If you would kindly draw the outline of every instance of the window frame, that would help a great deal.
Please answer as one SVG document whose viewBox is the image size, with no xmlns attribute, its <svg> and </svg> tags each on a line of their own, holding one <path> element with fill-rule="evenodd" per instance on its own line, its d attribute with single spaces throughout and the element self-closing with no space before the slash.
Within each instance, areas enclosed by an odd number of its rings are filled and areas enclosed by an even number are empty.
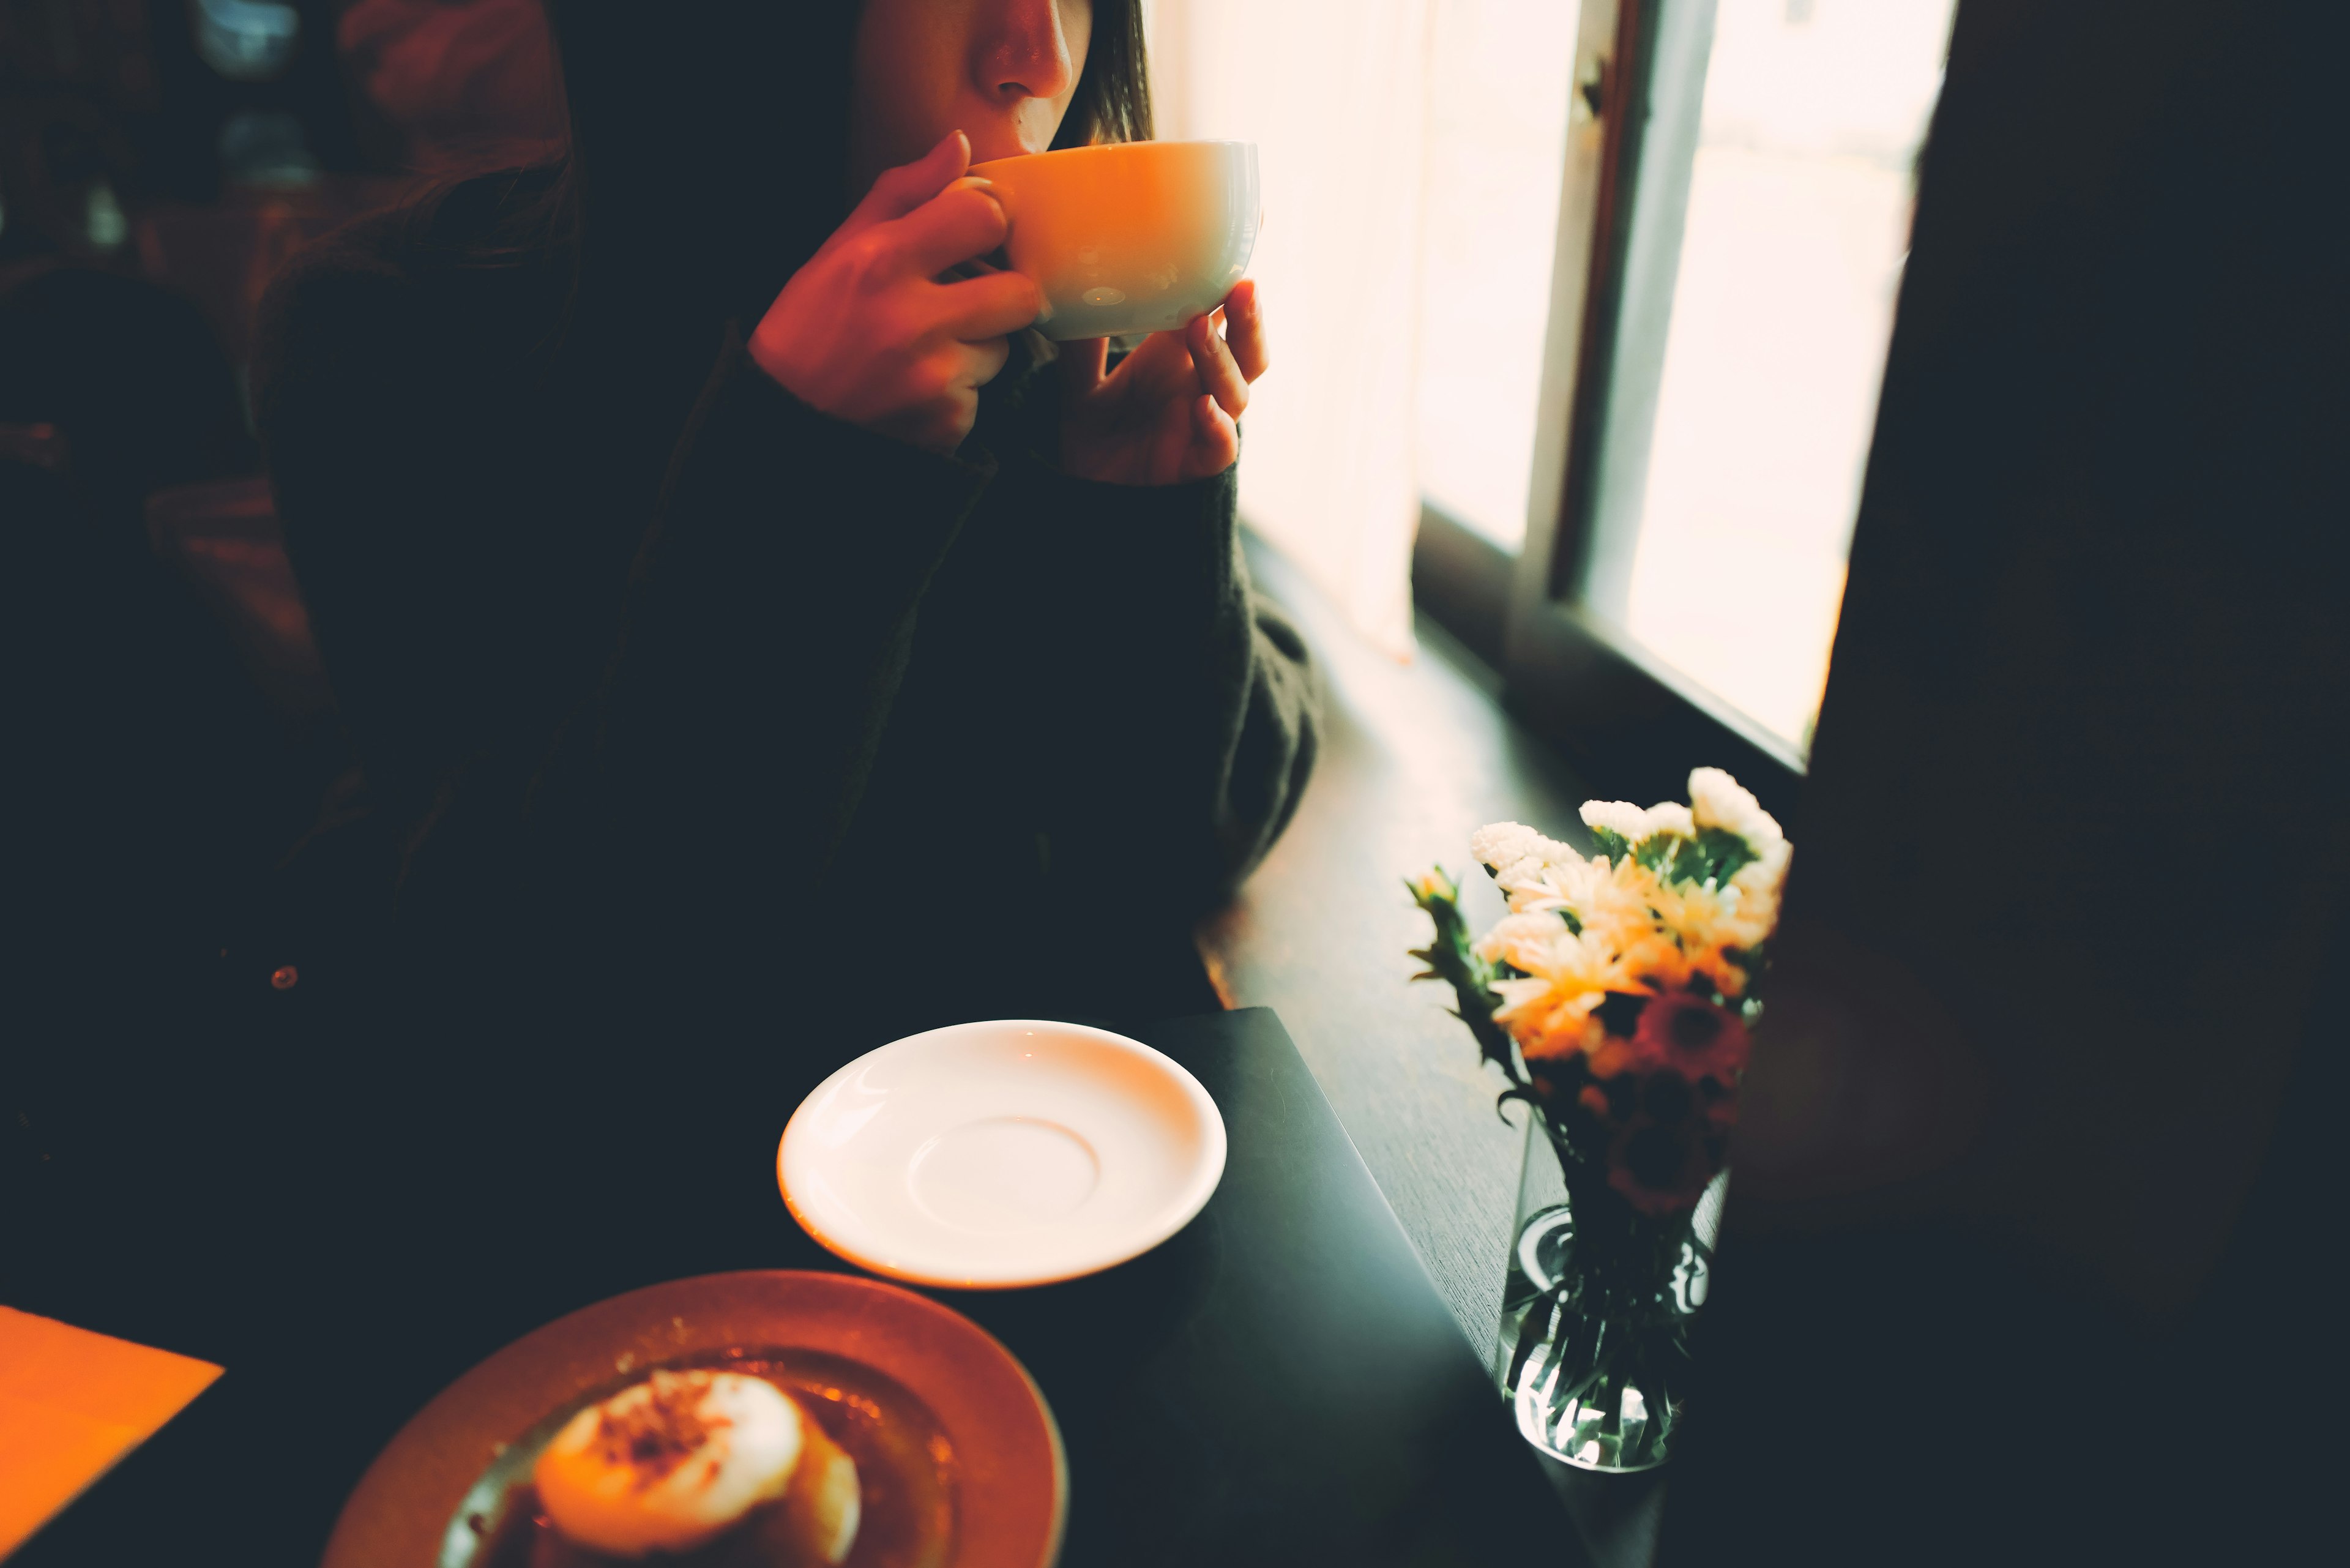
<svg viewBox="0 0 2350 1568">
<path fill-rule="evenodd" d="M 1581 586 L 1593 557 L 1600 459 L 1618 352 L 1639 169 L 1654 104 L 1659 40 L 1679 6 L 1712 8 L 1712 0 L 1582 0 L 1524 536 L 1515 556 L 1425 500 L 1411 564 L 1414 600 L 1435 622 L 1496 669 L 1505 706 L 1599 787 L 1638 800 L 1681 797 L 1692 766 L 1724 766 L 1783 819 L 1792 815 L 1804 780 L 1804 760 L 1794 748 L 1593 613 L 1581 600 Z"/>
</svg>

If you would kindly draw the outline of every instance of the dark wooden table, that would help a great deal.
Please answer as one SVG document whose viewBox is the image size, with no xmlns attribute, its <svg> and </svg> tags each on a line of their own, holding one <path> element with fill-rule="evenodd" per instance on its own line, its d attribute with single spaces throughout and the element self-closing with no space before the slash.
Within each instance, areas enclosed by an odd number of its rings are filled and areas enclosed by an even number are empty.
<svg viewBox="0 0 2350 1568">
<path fill-rule="evenodd" d="M 659 1279 L 724 1268 L 791 1266 L 782 1207 L 754 1148 L 723 1185 L 754 1205 L 723 1239 L 595 1268 L 532 1236 L 525 1214 L 528 1171 L 510 1173 L 516 1190 L 494 1202 L 468 1196 L 483 1184 L 441 1173 L 430 1202 L 400 1189 L 350 1210 L 333 1195 L 350 1184 L 326 1171 L 311 1195 L 276 1153 L 231 1148 L 223 1159 L 181 1105 L 247 1100 L 301 1084 L 304 1111 L 269 1125 L 307 1140 L 304 1160 L 357 1161 L 331 1128 L 302 1127 L 323 1096 L 359 1095 L 380 1120 L 400 1115 L 377 1105 L 437 1075 L 457 1083 L 473 1072 L 467 1062 L 411 1058 L 405 1047 L 352 1064 L 345 1045 L 214 1050 L 150 1026 L 137 1083 L 157 1106 L 142 1122 L 92 1100 L 81 1171 L 140 1170 L 135 1189 L 100 1194 L 96 1206 L 116 1218 L 107 1233 L 78 1237 L 76 1266 L 52 1276 L 37 1296 L 12 1292 L 11 1303 L 230 1364 L 232 1374 L 28 1550 L 25 1563 L 123 1560 L 120 1552 L 91 1548 L 115 1524 L 142 1516 L 160 1528 L 210 1507 L 203 1478 L 219 1474 L 221 1434 L 264 1408 L 263 1386 L 317 1376 L 325 1397 L 361 1407 L 341 1430 L 276 1436 L 235 1484 L 264 1487 L 284 1539 L 322 1541 L 333 1501 L 403 1417 L 465 1365 L 572 1306 Z M 1286 1102 L 1312 1105 L 1393 1208 L 1385 1234 L 1418 1255 L 1409 1276 L 1419 1302 L 1450 1308 L 1453 1339 L 1440 1355 L 1472 1369 L 1492 1343 L 1520 1136 L 1492 1114 L 1495 1084 L 1479 1064 L 1443 996 L 1407 982 L 1424 925 L 1399 878 L 1432 860 L 1467 870 L 1467 836 L 1499 816 L 1548 825 L 1571 822 L 1583 791 L 1510 723 L 1469 665 L 1431 646 L 1415 664 L 1399 665 L 1363 645 L 1276 559 L 1259 554 L 1260 578 L 1268 581 L 1305 623 L 1330 683 L 1329 715 L 1320 768 L 1295 826 L 1238 902 L 1200 932 L 1202 954 L 1229 1001 L 1277 1005 L 1312 1078 Z M 1553 1473 L 1576 1522 L 1546 1562 L 1584 1555 L 1609 1566 L 1646 1563 L 1659 1492 L 1654 1480 Z M 296 1212 L 265 1234 L 296 1239 L 252 1255 L 224 1255 L 210 1220 L 222 1208 L 261 1199 Z M 390 1144 L 422 1178 L 481 1162 L 463 1133 Z M 977 1305 L 1047 1365 L 1061 1344 L 1022 1325 L 1016 1297 Z M 1130 1303 L 1138 1324 L 1172 1334 L 1181 1322 L 1145 1293 Z M 530 1267 L 506 1273 L 494 1297 L 484 1297 L 484 1265 L 519 1248 Z M 1087 1289 L 1107 1291 L 1165 1264 L 1147 1260 Z M 1074 1427 L 1095 1391 L 1083 1377 L 1068 1381 Z M 367 1363 L 360 1378 L 336 1383 L 335 1357 Z M 1482 881 L 1471 883 L 1472 915 L 1498 911 Z M 282 1300 L 249 1282 L 262 1273 L 290 1282 Z M 281 1309 L 286 1320 L 256 1335 L 254 1318 Z M 186 1185 L 152 1173 L 183 1168 L 203 1179 Z M 26 1191 L 60 1185 L 28 1167 Z"/>
<path fill-rule="evenodd" d="M 1061 1422 L 1072 1476 L 1066 1568 L 1205 1563 L 1575 1564 L 1586 1561 L 1575 1530 L 1404 1234 L 1273 1012 L 1258 1009 L 1174 1021 L 1137 1031 L 1193 1070 L 1217 1101 L 1229 1128 L 1229 1163 L 1218 1191 L 1199 1218 L 1162 1248 L 1107 1273 L 1035 1291 L 939 1293 L 1001 1337 L 1030 1369 Z M 486 1323 L 546 1314 L 524 1267 L 493 1295 L 446 1208 L 434 1210 L 449 1273 L 435 1291 L 430 1232 L 382 1238 L 378 1299 L 369 1299 L 364 1239 L 358 1269 L 289 1293 L 282 1337 L 265 1324 L 216 1386 L 25 1548 L 22 1566 L 176 1560 L 246 1518 L 243 1562 L 299 1563 L 318 1548 L 332 1505 L 394 1427 L 484 1347 Z M 764 1194 L 629 1246 L 632 1226 L 612 1226 L 612 1284 L 746 1266 L 845 1269 L 794 1227 L 770 1181 Z M 153 1295 L 96 1324 L 171 1345 L 205 1346 L 207 1301 L 159 1268 L 149 1278 Z M 562 1259 L 549 1253 L 545 1272 L 568 1282 Z"/>
<path fill-rule="evenodd" d="M 1061 1418 L 1071 1458 L 1073 1499 L 1066 1568 L 1118 1564 L 1582 1563 L 1574 1529 L 1394 1217 L 1272 1012 L 1253 1009 L 1146 1027 L 1141 1034 L 1199 1075 L 1225 1116 L 1231 1148 L 1224 1180 L 1200 1219 L 1159 1251 L 1108 1273 L 1048 1289 L 946 1297 L 999 1335 L 1031 1369 Z"/>
</svg>

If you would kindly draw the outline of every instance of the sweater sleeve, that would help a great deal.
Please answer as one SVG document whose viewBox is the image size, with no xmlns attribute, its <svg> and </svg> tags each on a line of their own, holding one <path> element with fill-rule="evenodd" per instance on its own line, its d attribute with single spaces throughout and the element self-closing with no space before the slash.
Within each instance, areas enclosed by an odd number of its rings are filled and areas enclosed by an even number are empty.
<svg viewBox="0 0 2350 1568">
<path fill-rule="evenodd" d="M 634 852 L 658 888 L 718 891 L 731 866 L 746 869 L 741 890 L 764 897 L 816 885 L 854 813 L 910 655 L 916 612 L 931 579 L 995 471 L 993 458 L 974 446 L 957 458 L 923 452 L 815 411 L 759 371 L 733 328 L 674 452 L 659 508 L 632 571 L 620 642 L 593 712 L 593 736 L 561 747 L 550 765 L 589 773 L 608 820 L 630 825 Z"/>
<path fill-rule="evenodd" d="M 1055 772 L 1060 783 L 1051 823 L 1054 879 L 1099 887 L 1143 873 L 1197 910 L 1226 898 L 1269 850 L 1294 814 L 1315 758 L 1320 707 L 1319 680 L 1297 630 L 1251 585 L 1236 521 L 1236 469 L 1196 483 L 1149 488 L 1098 484 L 1042 467 L 1036 474 L 1045 603 L 1055 607 L 1064 712 Z"/>
<path fill-rule="evenodd" d="M 567 699 L 530 703 L 499 691 L 499 672 L 521 663 L 509 595 L 533 564 L 485 559 L 485 542 L 515 531 L 498 507 L 532 504 L 527 483 L 484 501 L 457 481 L 471 470 L 446 455 L 470 439 L 431 359 L 433 320 L 398 266 L 348 248 L 292 268 L 265 307 L 257 407 L 287 538 L 325 655 L 397 856 L 388 873 L 403 924 L 491 933 L 525 901 L 587 902 L 659 922 L 692 898 L 710 908 L 788 909 L 795 886 L 813 887 L 856 805 L 906 661 L 918 604 L 994 465 L 921 452 L 816 413 L 757 370 L 731 327 L 681 431 L 670 433 L 667 472 L 629 571 L 621 619 L 574 672 Z"/>
</svg>

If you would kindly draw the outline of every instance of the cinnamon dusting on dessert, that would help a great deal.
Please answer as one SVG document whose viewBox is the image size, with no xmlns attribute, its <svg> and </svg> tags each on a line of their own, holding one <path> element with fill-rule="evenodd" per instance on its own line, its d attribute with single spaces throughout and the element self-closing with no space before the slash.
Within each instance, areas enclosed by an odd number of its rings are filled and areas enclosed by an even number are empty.
<svg viewBox="0 0 2350 1568">
<path fill-rule="evenodd" d="M 712 1434 L 734 1425 L 730 1417 L 705 1416 L 702 1408 L 705 1387 L 695 1379 L 656 1372 L 651 1381 L 651 1398 L 629 1404 L 617 1413 L 608 1406 L 599 1414 L 598 1439 L 607 1465 L 629 1465 L 636 1472 L 636 1488 L 640 1490 L 659 1483 L 708 1445 Z M 709 1472 L 714 1477 L 717 1467 L 713 1460 Z"/>
</svg>

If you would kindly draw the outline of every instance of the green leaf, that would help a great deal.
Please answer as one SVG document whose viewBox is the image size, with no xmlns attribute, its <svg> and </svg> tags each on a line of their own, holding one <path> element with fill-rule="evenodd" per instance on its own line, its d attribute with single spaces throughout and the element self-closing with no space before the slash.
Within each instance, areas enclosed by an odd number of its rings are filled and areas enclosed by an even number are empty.
<svg viewBox="0 0 2350 1568">
<path fill-rule="evenodd" d="M 1715 826 L 1700 828 L 1693 846 L 1698 863 L 1691 879 L 1721 886 L 1726 884 L 1742 867 L 1760 858 L 1755 850 L 1739 835 Z"/>
<path fill-rule="evenodd" d="M 1739 835 L 1716 826 L 1700 827 L 1693 837 L 1669 831 L 1653 834 L 1631 848 L 1635 862 L 1655 872 L 1662 880 L 1723 886 L 1739 869 L 1759 858 L 1755 851 Z"/>
<path fill-rule="evenodd" d="M 1637 863 L 1658 873 L 1661 878 L 1674 879 L 1674 867 L 1681 847 L 1687 842 L 1675 833 L 1668 831 L 1653 834 L 1632 847 L 1632 857 Z"/>
<path fill-rule="evenodd" d="M 1474 953 L 1465 919 L 1457 902 L 1458 884 L 1438 867 L 1428 879 L 1406 881 L 1418 905 L 1430 917 L 1435 928 L 1435 938 L 1424 950 L 1414 950 L 1411 955 L 1425 962 L 1435 977 L 1448 981 L 1453 987 L 1460 1016 L 1480 1045 L 1483 1057 L 1498 1064 L 1513 1084 L 1523 1082 L 1513 1043 L 1492 1015 L 1501 1001 L 1492 991 L 1492 968 Z"/>
<path fill-rule="evenodd" d="M 1613 830 L 1602 827 L 1592 827 L 1591 832 L 1596 852 L 1608 856 L 1612 863 L 1619 864 L 1631 849 L 1627 841 Z"/>
<path fill-rule="evenodd" d="M 1530 1114 L 1538 1116 L 1543 1113 L 1539 1097 L 1530 1087 L 1514 1086 L 1503 1092 L 1496 1099 L 1495 1109 L 1497 1116 L 1506 1125 L 1511 1125 L 1503 1111 L 1511 1101 L 1520 1101 L 1528 1106 Z"/>
</svg>

